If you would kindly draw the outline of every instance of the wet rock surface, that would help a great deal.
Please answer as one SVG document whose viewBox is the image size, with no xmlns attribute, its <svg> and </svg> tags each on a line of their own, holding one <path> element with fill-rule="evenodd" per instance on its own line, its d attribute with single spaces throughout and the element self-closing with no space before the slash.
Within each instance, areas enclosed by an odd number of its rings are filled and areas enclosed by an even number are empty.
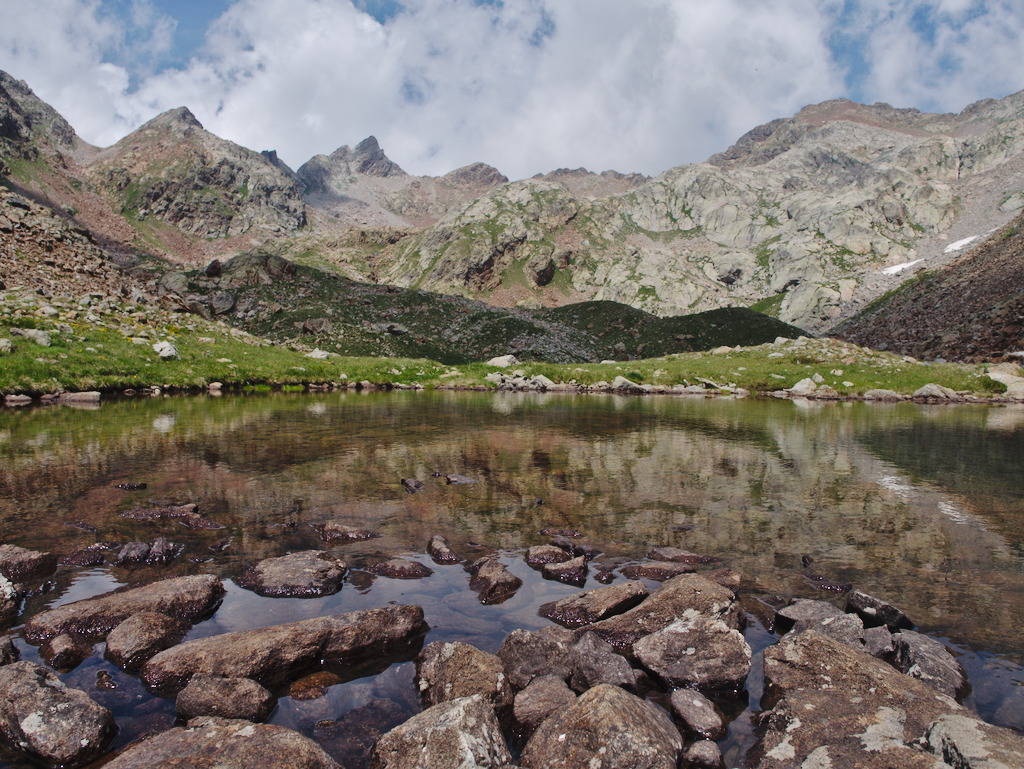
<svg viewBox="0 0 1024 769">
<path fill-rule="evenodd" d="M 601 685 L 586 692 L 569 705 L 555 712 L 539 726 L 524 748 L 520 760 L 523 769 L 577 769 L 582 766 L 600 769 L 675 769 L 683 746 L 679 732 L 666 714 L 651 704 L 615 686 Z"/>
<path fill-rule="evenodd" d="M 683 574 L 695 573 L 696 569 L 692 564 L 661 561 L 650 562 L 627 565 L 620 570 L 623 575 L 632 580 L 639 579 L 645 579 L 662 582 Z"/>
<path fill-rule="evenodd" d="M 61 634 L 43 643 L 40 648 L 40 654 L 47 663 L 56 670 L 63 672 L 69 671 L 77 667 L 83 661 L 93 653 L 92 645 L 81 639 L 69 634 Z"/>
<path fill-rule="evenodd" d="M 313 741 L 295 731 L 278 726 L 211 717 L 195 718 L 184 727 L 176 727 L 131 745 L 107 765 L 107 769 L 152 769 L 171 767 L 214 767 L 221 769 L 250 769 L 257 766 L 284 767 L 291 769 L 341 769 L 338 763 Z"/>
<path fill-rule="evenodd" d="M 461 697 L 479 695 L 496 708 L 506 708 L 512 703 L 512 692 L 500 658 L 465 643 L 434 642 L 426 646 L 416 659 L 416 682 L 425 708 Z"/>
<path fill-rule="evenodd" d="M 277 701 L 270 691 L 251 679 L 245 678 L 234 678 L 205 674 L 196 674 L 176 697 L 176 710 L 178 717 L 187 721 L 199 716 L 209 716 L 258 722 L 263 721 L 270 715 Z"/>
<path fill-rule="evenodd" d="M 560 563 L 545 563 L 541 568 L 543 575 L 547 578 L 574 585 L 581 586 L 585 583 L 587 572 L 587 559 L 582 555 Z"/>
<path fill-rule="evenodd" d="M 328 616 L 247 631 L 241 631 L 192 640 L 158 653 L 142 668 L 142 679 L 148 688 L 159 692 L 180 690 L 196 673 L 208 673 L 227 677 L 250 678 L 273 689 L 324 660 L 354 660 L 371 655 L 383 655 L 421 636 L 428 630 L 421 607 L 396 605 Z"/>
<path fill-rule="evenodd" d="M 637 605 L 647 597 L 649 593 L 646 587 L 638 581 L 628 582 L 588 591 L 566 598 L 544 604 L 539 608 L 538 613 L 543 616 L 567 627 L 577 627 L 589 624 L 626 611 Z"/>
<path fill-rule="evenodd" d="M 71 767 L 81 766 L 102 754 L 114 733 L 114 720 L 110 711 L 93 701 L 85 692 L 65 686 L 54 674 L 43 667 L 28 661 L 19 661 L 0 667 L 0 727 L 6 740 L 45 765 Z"/>
<path fill-rule="evenodd" d="M 157 653 L 178 643 L 185 635 L 189 627 L 189 622 L 157 612 L 143 611 L 133 615 L 118 625 L 107 634 L 105 656 L 120 668 L 129 671 L 137 670 L 146 661 Z"/>
<path fill-rule="evenodd" d="M 919 680 L 936 690 L 954 699 L 959 699 L 967 692 L 967 679 L 962 667 L 942 643 L 925 635 L 909 630 L 904 630 L 893 635 L 895 657 L 894 662 L 895 667 L 906 675 Z"/>
<path fill-rule="evenodd" d="M 407 558 L 395 557 L 383 561 L 379 561 L 371 565 L 367 569 L 370 573 L 380 576 L 397 579 L 421 579 L 429 576 L 434 573 L 430 568 L 416 561 Z"/>
<path fill-rule="evenodd" d="M 343 544 L 348 542 L 359 541 L 381 537 L 381 533 L 368 529 L 355 527 L 339 521 L 327 521 L 321 523 L 311 524 L 313 528 L 325 543 L 332 544 Z"/>
<path fill-rule="evenodd" d="M 434 535 L 429 542 L 427 548 L 427 552 L 436 563 L 441 564 L 453 564 L 462 563 L 463 559 L 451 548 L 448 539 L 441 535 Z"/>
<path fill-rule="evenodd" d="M 140 587 L 73 602 L 43 612 L 31 618 L 25 625 L 25 637 L 32 642 L 39 642 L 68 631 L 83 637 L 102 637 L 130 616 L 142 611 L 153 611 L 192 622 L 211 613 L 222 598 L 225 590 L 219 579 L 211 575 L 195 575 L 164 580 Z"/>
<path fill-rule="evenodd" d="M 331 556 L 325 551 L 311 550 L 263 560 L 248 569 L 235 580 L 240 586 L 263 596 L 280 597 L 314 597 L 330 595 L 341 589 L 343 578 L 347 568 L 345 562 Z"/>
<path fill-rule="evenodd" d="M 860 616 L 866 627 L 871 627 L 884 624 L 893 632 L 902 629 L 912 629 L 915 625 L 903 611 L 885 601 L 872 596 L 859 590 L 853 590 L 847 597 L 846 611 L 854 612 Z"/>
<path fill-rule="evenodd" d="M 573 557 L 567 551 L 559 547 L 552 545 L 531 546 L 527 552 L 526 560 L 529 565 L 533 567 L 539 567 L 545 564 L 554 563 L 560 563 L 568 561 Z"/>
<path fill-rule="evenodd" d="M 625 658 L 615 652 L 609 644 L 593 633 L 584 633 L 572 647 L 570 686 L 576 691 L 581 693 L 601 684 L 617 686 L 631 690 L 635 689 L 641 674 L 632 668 Z"/>
<path fill-rule="evenodd" d="M 671 703 L 673 711 L 679 718 L 688 733 L 703 739 L 714 740 L 721 740 L 726 734 L 727 728 L 721 714 L 712 702 L 698 692 L 690 689 L 676 689 L 671 696 Z"/>
<path fill-rule="evenodd" d="M 456 699 L 428 708 L 390 731 L 378 740 L 371 753 L 373 769 L 460 769 L 464 767 L 474 767 L 499 769 L 513 762 L 493 709 L 484 697 L 477 695 Z"/>
<path fill-rule="evenodd" d="M 485 604 L 495 604 L 503 602 L 513 595 L 522 584 L 522 580 L 516 576 L 502 563 L 497 558 L 485 557 L 475 562 L 468 568 L 472 575 L 469 584 L 470 589 L 478 593 L 481 602 Z"/>
<path fill-rule="evenodd" d="M 20 653 L 10 637 L 0 638 L 0 666 L 11 664 L 20 658 Z"/>
<path fill-rule="evenodd" d="M 722 557 L 702 555 L 678 548 L 667 546 L 653 548 L 648 556 L 651 560 L 691 564 L 706 564 L 721 563 Z"/>
<path fill-rule="evenodd" d="M 4 543 L 0 548 L 0 574 L 13 582 L 17 582 L 29 579 L 45 577 L 53 573 L 56 567 L 57 558 L 55 554 L 36 551 Z"/>
<path fill-rule="evenodd" d="M 497 654 L 503 664 L 505 672 L 512 686 L 517 690 L 523 689 L 536 677 L 552 675 L 566 682 L 571 678 L 574 665 L 574 655 L 571 647 L 575 642 L 574 632 L 560 628 L 545 628 L 537 631 L 515 630 L 506 637 Z"/>
</svg>

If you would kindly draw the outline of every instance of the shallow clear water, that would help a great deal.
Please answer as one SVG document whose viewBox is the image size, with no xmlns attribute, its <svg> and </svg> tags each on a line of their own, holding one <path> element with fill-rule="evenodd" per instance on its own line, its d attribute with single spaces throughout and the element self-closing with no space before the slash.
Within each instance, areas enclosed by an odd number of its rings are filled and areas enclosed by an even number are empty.
<svg viewBox="0 0 1024 769">
<path fill-rule="evenodd" d="M 423 392 L 144 399 L 107 403 L 97 410 L 58 408 L 0 412 L 0 542 L 65 553 L 99 541 L 151 541 L 162 534 L 186 546 L 180 558 L 165 567 L 59 569 L 54 590 L 28 599 L 24 617 L 53 605 L 164 576 L 209 572 L 224 578 L 229 592 L 215 617 L 193 628 L 192 638 L 397 602 L 422 604 L 432 629 L 425 640 L 462 640 L 494 652 L 511 629 L 547 626 L 536 607 L 579 589 L 543 579 L 522 561 L 525 548 L 549 541 L 538 532 L 548 526 L 579 529 L 610 558 L 642 559 L 652 546 L 671 545 L 719 557 L 743 575 L 744 604 L 752 621 L 746 635 L 757 651 L 775 639 L 759 622 L 758 593 L 842 600 L 815 587 L 808 574 L 848 583 L 901 606 L 923 631 L 943 639 L 960 655 L 974 689 L 966 703 L 994 723 L 1024 728 L 1024 640 L 1020 632 L 1024 601 L 1024 407 L 823 404 L 782 401 Z M 262 599 L 229 581 L 257 559 L 324 545 L 307 524 L 332 518 L 380 531 L 384 537 L 330 548 L 352 568 L 340 593 L 320 599 Z M 411 715 L 418 707 L 411 662 L 337 681 L 318 699 L 283 697 L 271 721 L 315 735 L 338 754 L 345 748 L 324 724 L 380 699 Z M 117 745 L 173 723 L 173 702 L 151 697 L 137 681 L 104 661 L 100 643 L 91 658 L 63 678 L 114 710 L 121 727 Z M 466 558 L 496 551 L 525 584 L 511 600 L 482 606 L 460 566 L 437 566 L 424 555 L 425 543 L 439 532 Z M 118 513 L 137 505 L 163 501 L 194 502 L 224 529 L 194 532 L 174 522 L 128 520 Z M 375 559 L 403 553 L 432 566 L 434 575 L 414 582 L 376 577 L 362 570 Z M 750 709 L 739 714 L 723 747 L 730 765 L 739 765 L 752 733 Z M 431 472 L 467 474 L 479 483 L 448 486 Z M 411 496 L 398 483 L 404 476 L 423 480 L 426 488 Z M 751 708 L 757 707 L 761 684 L 755 669 L 748 686 Z M 97 689 L 97 674 L 110 672 L 118 688 Z M 128 492 L 114 486 L 127 481 L 146 482 L 146 490 Z M 22 766 L 17 758 L 0 750 L 0 767 Z M 23 658 L 38 659 L 37 651 L 18 639 Z M 218 553 L 209 546 L 230 536 L 231 546 Z"/>
</svg>

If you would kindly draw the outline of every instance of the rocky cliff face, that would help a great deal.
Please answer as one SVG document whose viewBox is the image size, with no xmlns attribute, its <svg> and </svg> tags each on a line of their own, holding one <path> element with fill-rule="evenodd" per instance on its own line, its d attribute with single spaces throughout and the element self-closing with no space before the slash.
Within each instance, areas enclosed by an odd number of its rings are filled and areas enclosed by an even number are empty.
<svg viewBox="0 0 1024 769">
<path fill-rule="evenodd" d="M 354 149 L 344 146 L 327 155 L 317 155 L 298 169 L 307 202 L 331 216 L 338 225 L 350 227 L 391 227 L 403 230 L 432 224 L 453 208 L 459 208 L 491 189 L 509 181 L 496 169 L 480 162 L 454 171 L 442 177 L 415 177 L 407 174 L 382 151 L 375 137 L 371 136 L 359 143 Z"/>
<path fill-rule="evenodd" d="M 206 131 L 187 108 L 179 108 L 160 115 L 114 145 L 88 161 L 87 175 L 94 184 L 110 192 L 120 203 L 121 211 L 126 217 L 140 221 L 152 218 L 164 221 L 189 234 L 205 238 L 219 238 L 240 235 L 254 229 L 277 233 L 295 231 L 306 224 L 306 212 L 296 182 L 265 156 L 221 139 Z"/>
<path fill-rule="evenodd" d="M 941 261 L 943 248 L 963 230 L 984 231 L 1004 223 L 1024 202 L 1024 93 L 1003 100 L 976 104 L 959 115 L 930 115 L 878 105 L 868 107 L 844 101 L 826 102 L 756 129 L 707 163 L 681 167 L 616 194 L 594 198 L 556 180 L 566 172 L 497 189 L 400 246 L 383 278 L 405 284 L 466 293 L 486 292 L 518 284 L 553 303 L 577 296 L 620 301 L 664 315 L 732 304 L 753 304 L 792 323 L 819 330 L 828 328 L 847 311 L 905 278 L 900 265 Z"/>
<path fill-rule="evenodd" d="M 858 343 L 924 358 L 942 357 L 972 361 L 997 359 L 1009 353 L 1024 354 L 1024 219 L 1022 215 L 948 266 L 921 274 L 898 289 L 880 298 L 858 315 L 834 329 L 837 335 Z"/>
</svg>

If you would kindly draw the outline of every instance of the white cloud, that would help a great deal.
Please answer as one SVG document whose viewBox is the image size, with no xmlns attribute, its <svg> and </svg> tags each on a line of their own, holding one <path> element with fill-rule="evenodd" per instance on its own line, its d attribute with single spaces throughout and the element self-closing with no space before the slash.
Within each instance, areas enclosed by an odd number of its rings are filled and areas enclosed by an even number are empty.
<svg viewBox="0 0 1024 769">
<path fill-rule="evenodd" d="M 441 173 L 480 159 L 517 178 L 562 166 L 656 173 L 681 163 L 703 160 L 760 122 L 791 114 L 808 103 L 844 95 L 843 76 L 828 45 L 838 19 L 852 25 L 851 37 L 862 40 L 870 69 L 861 77 L 864 94 L 900 105 L 957 109 L 978 98 L 1003 95 L 1024 85 L 1020 48 L 1024 23 L 1011 11 L 1016 0 L 938 0 L 910 5 L 894 0 L 861 0 L 852 16 L 840 0 L 777 0 L 771 4 L 740 0 L 524 0 L 480 5 L 472 0 L 405 0 L 403 10 L 382 24 L 344 0 L 237 0 L 209 30 L 205 48 L 183 68 L 152 72 L 172 42 L 173 21 L 155 11 L 149 0 L 134 0 L 132 17 L 116 21 L 103 15 L 100 0 L 37 0 L 0 4 L 0 67 L 26 80 L 90 141 L 106 145 L 164 109 L 188 105 L 209 130 L 257 150 L 274 148 L 292 165 L 375 133 L 388 155 L 412 173 Z M 920 34 L 921 7 L 931 8 L 932 35 Z"/>
</svg>

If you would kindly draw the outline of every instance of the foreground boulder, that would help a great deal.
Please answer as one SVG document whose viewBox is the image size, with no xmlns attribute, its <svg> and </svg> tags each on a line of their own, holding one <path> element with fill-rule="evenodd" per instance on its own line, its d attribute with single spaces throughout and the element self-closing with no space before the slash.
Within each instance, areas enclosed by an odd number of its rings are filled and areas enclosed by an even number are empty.
<svg viewBox="0 0 1024 769">
<path fill-rule="evenodd" d="M 161 652 L 148 661 L 142 669 L 142 680 L 149 689 L 160 693 L 178 691 L 197 673 L 252 679 L 270 688 L 275 688 L 326 661 L 333 660 L 351 661 L 373 655 L 385 657 L 422 636 L 429 629 L 419 606 L 397 605 L 358 611 L 246 631 L 235 632 L 192 640 Z"/>
<path fill-rule="evenodd" d="M 492 707 L 483 696 L 476 695 L 456 699 L 431 707 L 391 730 L 377 741 L 371 752 L 371 766 L 375 769 L 467 769 L 471 767 L 500 769 L 513 762 Z"/>
<path fill-rule="evenodd" d="M 569 705 L 576 699 L 576 695 L 561 678 L 553 675 L 544 675 L 533 679 L 528 686 L 516 695 L 514 701 L 513 713 L 517 723 L 527 732 L 532 732 L 552 713 Z"/>
<path fill-rule="evenodd" d="M 968 689 L 967 678 L 962 666 L 939 641 L 913 631 L 904 630 L 893 635 L 895 652 L 894 666 L 902 672 L 921 681 L 936 690 L 954 699 L 960 699 Z"/>
<path fill-rule="evenodd" d="M 751 668 L 751 649 L 740 632 L 717 618 L 698 615 L 678 620 L 664 628 L 637 641 L 633 647 L 634 653 L 643 665 L 671 687 L 693 687 L 705 693 L 722 694 L 741 691 Z"/>
<path fill-rule="evenodd" d="M 342 769 L 339 765 L 313 741 L 290 729 L 266 724 L 255 724 L 249 721 L 208 717 L 192 719 L 187 726 L 174 728 L 133 744 L 107 765 L 104 769 L 152 769 L 172 767 L 215 767 L 219 769 L 248 769 L 261 766 L 294 769 Z"/>
<path fill-rule="evenodd" d="M 544 604 L 539 608 L 538 613 L 543 616 L 567 627 L 577 627 L 593 623 L 628 610 L 642 602 L 648 595 L 648 589 L 639 581 L 631 581 L 625 583 L 583 592 L 573 596 Z"/>
<path fill-rule="evenodd" d="M 561 628 L 548 627 L 537 631 L 515 630 L 506 637 L 497 654 L 503 664 L 505 672 L 515 690 L 524 689 L 534 678 L 552 675 L 564 681 L 570 680 L 575 664 L 575 654 L 572 648 L 575 638 L 571 631 Z"/>
<path fill-rule="evenodd" d="M 993 755 L 1011 745 L 1016 752 L 1017 764 L 1024 753 L 1024 738 L 1008 730 L 988 727 L 950 698 L 866 653 L 809 629 L 768 648 L 764 654 L 765 694 L 761 703 L 770 709 L 762 719 L 762 734 L 747 758 L 751 769 L 786 769 L 797 766 L 829 766 L 835 769 L 877 769 L 897 767 L 937 769 L 944 757 L 957 767 L 1000 766 L 996 763 L 964 763 L 950 759 L 968 753 Z M 950 717 L 965 718 L 979 725 L 962 731 L 976 740 L 970 747 L 940 747 L 944 738 L 929 739 L 937 725 Z"/>
<path fill-rule="evenodd" d="M 118 625 L 107 635 L 105 656 L 123 670 L 130 671 L 136 670 L 155 654 L 180 642 L 188 630 L 188 624 L 174 617 L 151 611 L 143 611 L 133 615 Z"/>
<path fill-rule="evenodd" d="M 19 661 L 0 667 L 0 727 L 6 740 L 42 763 L 53 766 L 77 767 L 89 762 L 103 753 L 115 731 L 114 719 L 110 711 L 93 701 L 85 692 L 65 686 L 54 674 L 43 667 L 28 661 Z"/>
<path fill-rule="evenodd" d="M 154 611 L 190 622 L 194 622 L 210 614 L 219 603 L 225 591 L 219 579 L 211 575 L 198 575 L 168 579 L 125 591 L 118 591 L 64 605 L 41 613 L 30 619 L 25 626 L 25 636 L 30 642 L 38 643 L 62 633 L 69 633 L 88 638 L 99 638 L 136 613 L 144 611 Z"/>
<path fill-rule="evenodd" d="M 682 738 L 669 717 L 657 707 L 615 686 L 599 685 L 589 690 L 567 706 L 548 717 L 528 741 L 521 755 L 520 764 L 527 769 L 644 769 L 675 769 L 683 746 Z"/>
<path fill-rule="evenodd" d="M 481 695 L 495 708 L 506 708 L 512 703 L 512 692 L 500 658 L 464 643 L 434 642 L 425 647 L 416 659 L 416 680 L 424 706 L 428 707 L 465 696 Z"/>
<path fill-rule="evenodd" d="M 292 553 L 287 555 L 263 560 L 248 569 L 234 581 L 242 587 L 263 596 L 274 597 L 319 597 L 333 594 L 340 590 L 346 569 L 345 562 L 331 556 L 325 551 L 311 550 Z"/>
<path fill-rule="evenodd" d="M 685 574 L 669 580 L 636 607 L 626 612 L 590 625 L 585 629 L 595 632 L 614 647 L 622 651 L 631 652 L 634 643 L 645 636 L 663 629 L 688 613 L 704 615 L 711 619 L 720 619 L 728 628 L 739 629 L 743 618 L 732 591 L 699 575 Z"/>
</svg>

